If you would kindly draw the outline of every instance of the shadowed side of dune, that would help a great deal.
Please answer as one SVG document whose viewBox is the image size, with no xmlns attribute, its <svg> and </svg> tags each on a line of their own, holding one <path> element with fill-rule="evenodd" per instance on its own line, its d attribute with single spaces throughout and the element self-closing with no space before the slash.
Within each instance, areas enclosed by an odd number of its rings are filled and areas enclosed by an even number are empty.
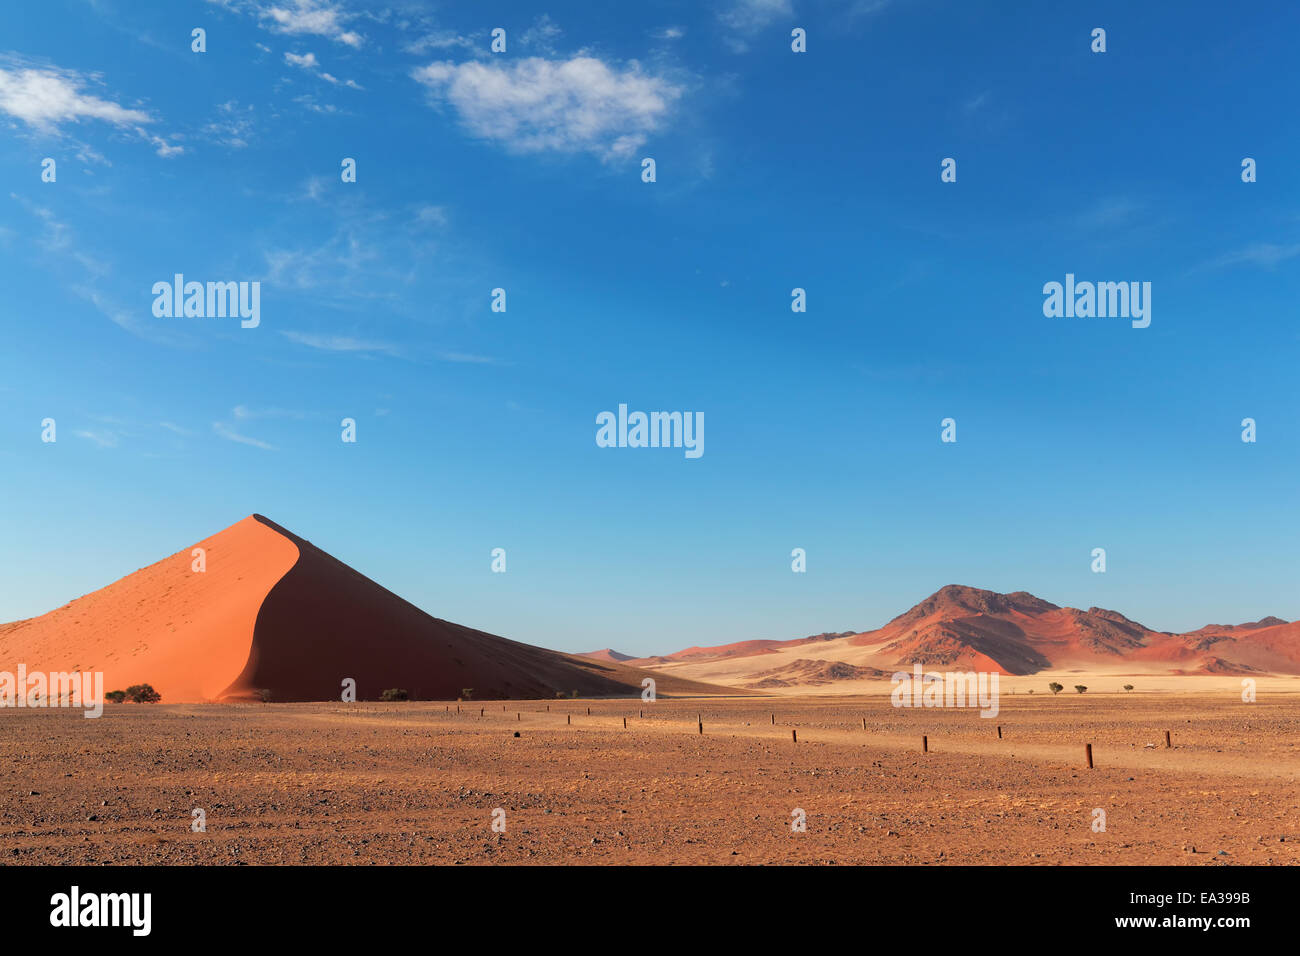
<svg viewBox="0 0 1300 956">
<path fill-rule="evenodd" d="M 628 696 L 640 693 L 644 672 L 623 665 L 574 657 L 520 643 L 433 617 L 298 536 L 258 514 L 253 517 L 298 546 L 299 559 L 269 592 L 257 615 L 250 654 L 244 669 L 222 696 L 234 698 L 265 696 L 274 701 L 338 700 L 344 679 L 355 679 L 358 700 L 376 700 L 386 688 L 400 688 L 416 699 L 457 699 L 469 687 L 475 699 L 550 698 L 576 691 L 580 696 Z M 730 694 L 732 689 L 654 675 L 659 694 Z"/>
</svg>

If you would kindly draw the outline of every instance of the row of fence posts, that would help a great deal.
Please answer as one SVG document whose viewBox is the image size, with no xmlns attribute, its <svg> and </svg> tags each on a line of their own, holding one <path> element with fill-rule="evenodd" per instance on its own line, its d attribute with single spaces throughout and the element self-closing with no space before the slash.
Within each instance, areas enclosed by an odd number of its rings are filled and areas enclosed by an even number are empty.
<svg viewBox="0 0 1300 956">
<path fill-rule="evenodd" d="M 1092 743 L 1085 743 L 1085 758 L 1088 769 L 1094 769 Z M 922 735 L 921 750 L 922 754 L 929 754 L 928 735 Z M 1171 731 L 1164 730 L 1165 749 L 1172 748 Z M 699 736 L 705 734 L 701 714 L 697 714 L 697 727 Z M 1003 739 L 1003 730 L 1002 725 L 996 725 L 997 739 Z M 797 729 L 791 728 L 792 742 L 798 743 Z M 566 714 L 566 725 L 572 725 L 571 714 Z M 862 729 L 867 731 L 867 720 L 863 716 L 862 721 Z M 627 729 L 627 717 L 622 717 L 623 729 Z M 771 712 L 771 724 L 775 727 L 775 713 Z M 517 721 L 522 721 L 521 713 L 517 712 L 516 717 Z M 480 708 L 480 717 L 484 716 L 486 708 Z M 644 709 L 639 711 L 639 717 L 644 718 Z M 587 715 L 591 716 L 591 707 L 587 706 Z M 457 708 L 457 713 L 462 712 L 459 702 Z M 445 711 L 450 712 L 450 705 L 446 705 Z M 507 709 L 503 703 L 502 707 L 503 712 Z M 549 703 L 546 709 L 550 711 Z"/>
</svg>

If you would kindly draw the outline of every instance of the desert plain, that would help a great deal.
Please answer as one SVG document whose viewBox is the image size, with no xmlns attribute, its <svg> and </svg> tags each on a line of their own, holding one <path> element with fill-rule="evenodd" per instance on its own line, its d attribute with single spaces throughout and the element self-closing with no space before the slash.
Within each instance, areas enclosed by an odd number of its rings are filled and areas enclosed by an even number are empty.
<svg viewBox="0 0 1300 956">
<path fill-rule="evenodd" d="M 636 658 L 611 648 L 576 655 L 537 647 L 434 617 L 270 519 L 252 514 L 221 532 L 40 616 L 0 625 L 0 668 L 102 675 L 106 691 L 150 683 L 162 703 L 108 703 L 98 718 L 29 688 L 0 695 L 0 864 L 1107 864 L 1268 865 L 1300 862 L 1300 623 L 1273 616 L 1179 633 L 1152 629 L 1114 610 L 1063 607 L 1029 594 L 947 584 L 879 628 L 743 641 Z M 893 677 L 921 670 L 976 676 L 993 690 L 978 706 L 894 707 Z"/>
<path fill-rule="evenodd" d="M 1248 704 L 1226 687 L 1051 694 L 1004 689 L 997 718 L 981 718 L 975 709 L 896 709 L 886 692 L 849 696 L 572 699 L 438 702 L 119 704 L 95 720 L 69 709 L 0 710 L 0 851 L 3 864 L 907 864 L 1096 864 L 1272 865 L 1300 863 L 1300 698 L 1291 682 L 1276 682 Z M 806 831 L 791 828 L 797 809 L 805 812 Z M 195 832 L 195 809 L 203 810 L 204 832 Z M 1095 768 L 1084 762 L 1091 742 Z"/>
</svg>

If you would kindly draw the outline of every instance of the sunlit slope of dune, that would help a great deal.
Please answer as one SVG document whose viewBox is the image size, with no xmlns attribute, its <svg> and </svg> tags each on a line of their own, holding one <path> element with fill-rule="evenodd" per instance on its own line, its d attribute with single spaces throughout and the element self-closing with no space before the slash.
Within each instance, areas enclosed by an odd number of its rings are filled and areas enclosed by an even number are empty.
<svg viewBox="0 0 1300 956">
<path fill-rule="evenodd" d="M 14 673 L 20 663 L 32 671 L 103 671 L 106 691 L 138 683 L 151 683 L 167 701 L 194 701 L 216 698 L 241 673 L 249 657 L 258 610 L 274 586 L 296 563 L 300 554 L 292 541 L 250 516 L 213 536 L 44 615 L 0 626 L 0 668 Z M 196 570 L 195 548 L 202 549 L 203 570 Z"/>
</svg>

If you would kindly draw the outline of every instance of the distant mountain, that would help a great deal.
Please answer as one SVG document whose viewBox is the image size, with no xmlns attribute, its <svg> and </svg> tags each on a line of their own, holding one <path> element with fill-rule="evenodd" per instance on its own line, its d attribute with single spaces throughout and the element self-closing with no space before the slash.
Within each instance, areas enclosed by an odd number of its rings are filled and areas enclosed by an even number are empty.
<svg viewBox="0 0 1300 956">
<path fill-rule="evenodd" d="M 1269 616 L 1248 624 L 1208 627 L 1182 635 L 1155 631 L 1117 611 L 1094 607 L 1084 610 L 1059 606 L 1023 591 L 1005 593 L 948 584 L 878 629 L 856 634 L 831 634 L 785 641 L 753 640 L 712 647 L 693 647 L 662 657 L 639 659 L 636 663 L 663 672 L 752 688 L 869 679 L 868 671 L 830 667 L 834 663 L 887 672 L 916 664 L 1023 675 L 1049 670 L 1124 667 L 1131 673 L 1198 674 L 1300 674 L 1300 625 Z M 819 643 L 814 654 L 806 645 Z"/>
</svg>

